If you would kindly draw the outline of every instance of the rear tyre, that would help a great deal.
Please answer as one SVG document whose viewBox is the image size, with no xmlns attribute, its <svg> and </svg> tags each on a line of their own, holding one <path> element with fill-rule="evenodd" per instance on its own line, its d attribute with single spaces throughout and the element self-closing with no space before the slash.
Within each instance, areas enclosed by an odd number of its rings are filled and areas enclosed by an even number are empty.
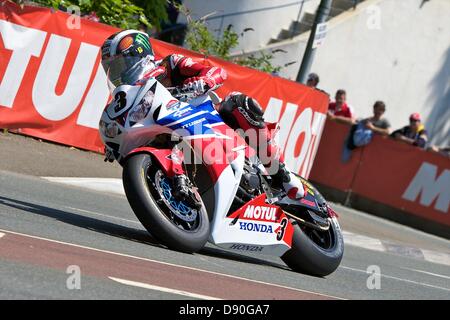
<svg viewBox="0 0 450 320">
<path fill-rule="evenodd" d="M 191 253 L 196 252 L 203 248 L 209 237 L 209 219 L 204 205 L 198 210 L 190 207 L 184 202 L 175 200 L 171 194 L 173 184 L 170 178 L 165 175 L 156 161 L 152 162 L 152 158 L 150 154 L 137 154 L 132 156 L 125 162 L 123 170 L 123 183 L 126 195 L 131 207 L 139 220 L 148 231 L 161 243 L 171 249 L 184 252 Z"/>
<path fill-rule="evenodd" d="M 284 254 L 281 258 L 289 267 L 295 271 L 321 277 L 329 275 L 337 269 L 342 259 L 344 251 L 344 245 L 342 233 L 338 222 L 336 218 L 332 218 L 329 231 L 318 231 L 303 227 L 301 228 L 298 224 L 294 226 L 294 232 L 292 244 L 292 248 Z"/>
</svg>

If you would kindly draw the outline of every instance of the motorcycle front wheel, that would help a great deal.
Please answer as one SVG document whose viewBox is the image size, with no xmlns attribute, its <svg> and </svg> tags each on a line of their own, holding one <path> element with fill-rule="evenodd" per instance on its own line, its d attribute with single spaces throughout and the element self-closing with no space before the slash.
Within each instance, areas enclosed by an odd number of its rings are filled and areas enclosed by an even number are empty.
<svg viewBox="0 0 450 320">
<path fill-rule="evenodd" d="M 337 269 L 342 259 L 344 251 L 344 244 L 342 232 L 338 222 L 336 218 L 331 218 L 329 230 L 325 231 L 318 231 L 296 223 L 294 226 L 294 232 L 291 249 L 284 254 L 281 258 L 290 268 L 297 272 L 309 274 L 315 276 L 323 277 L 329 275 Z"/>
<path fill-rule="evenodd" d="M 122 178 L 126 195 L 131 207 L 139 220 L 148 231 L 161 243 L 171 249 L 189 253 L 197 252 L 204 247 L 209 237 L 209 219 L 204 205 L 199 209 L 191 208 L 186 202 L 175 199 L 172 194 L 173 187 L 173 183 L 171 179 L 165 175 L 157 162 L 153 160 L 150 154 L 141 153 L 134 155 L 127 159 L 124 165 Z"/>
</svg>

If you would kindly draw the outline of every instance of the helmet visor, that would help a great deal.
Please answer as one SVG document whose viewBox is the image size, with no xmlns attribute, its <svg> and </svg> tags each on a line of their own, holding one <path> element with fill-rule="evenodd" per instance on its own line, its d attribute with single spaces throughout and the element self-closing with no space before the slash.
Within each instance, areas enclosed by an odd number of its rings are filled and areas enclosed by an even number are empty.
<svg viewBox="0 0 450 320">
<path fill-rule="evenodd" d="M 144 70 L 144 58 L 137 56 L 128 56 L 118 55 L 102 61 L 102 65 L 107 75 L 110 86 L 117 87 L 124 84 L 133 85 L 139 78 L 142 74 Z"/>
</svg>

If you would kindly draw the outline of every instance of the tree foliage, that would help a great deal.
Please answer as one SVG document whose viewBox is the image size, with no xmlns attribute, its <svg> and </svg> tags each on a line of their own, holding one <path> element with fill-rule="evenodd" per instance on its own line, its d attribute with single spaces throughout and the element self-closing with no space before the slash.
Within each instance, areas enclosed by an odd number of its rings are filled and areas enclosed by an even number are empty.
<svg viewBox="0 0 450 320">
<path fill-rule="evenodd" d="M 240 57 L 232 57 L 230 51 L 239 45 L 239 41 L 247 31 L 254 30 L 251 28 L 247 28 L 240 34 L 233 30 L 232 24 L 228 26 L 220 37 L 215 37 L 209 30 L 206 23 L 206 16 L 196 20 L 192 19 L 189 10 L 185 7 L 181 5 L 176 5 L 178 11 L 186 16 L 188 26 L 185 41 L 188 48 L 194 51 L 199 52 L 205 55 L 216 56 L 225 60 L 229 61 L 265 72 L 270 73 L 277 73 L 281 70 L 282 66 L 274 66 L 271 60 L 275 57 L 270 53 L 261 52 L 254 54 L 244 55 Z"/>
<path fill-rule="evenodd" d="M 165 9 L 168 4 L 166 0 L 32 0 L 37 4 L 58 9 L 64 10 L 69 7 L 74 5 L 79 7 L 82 13 L 86 14 L 95 13 L 101 22 L 124 29 L 136 29 L 143 25 L 148 27 L 153 26 L 159 30 L 162 21 L 167 20 L 167 14 Z M 14 0 L 15 3 L 23 4 L 24 0 Z"/>
</svg>

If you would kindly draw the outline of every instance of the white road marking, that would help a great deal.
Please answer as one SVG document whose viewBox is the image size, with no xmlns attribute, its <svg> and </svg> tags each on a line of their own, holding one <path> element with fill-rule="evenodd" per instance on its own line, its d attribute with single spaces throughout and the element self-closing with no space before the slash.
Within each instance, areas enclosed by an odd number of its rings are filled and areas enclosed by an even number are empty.
<svg viewBox="0 0 450 320">
<path fill-rule="evenodd" d="M 131 286 L 143 288 L 153 290 L 169 293 L 179 295 L 187 296 L 187 297 L 200 299 L 207 300 L 223 300 L 218 298 L 204 295 L 197 294 L 189 292 L 163 287 L 147 284 L 145 283 L 132 281 L 118 278 L 111 277 L 107 277 L 110 279 L 119 283 Z"/>
<path fill-rule="evenodd" d="M 0 229 L 0 232 L 3 232 L 13 234 L 30 238 L 52 242 L 89 250 L 130 258 L 169 266 L 190 270 L 231 278 L 266 285 L 295 291 L 305 293 L 317 295 L 341 300 L 346 300 L 342 298 L 326 294 L 323 294 L 302 289 L 299 289 L 276 284 L 231 275 L 197 268 L 180 265 L 170 263 L 136 256 L 121 253 L 105 250 L 75 244 L 51 239 L 30 235 L 8 230 Z"/>
<path fill-rule="evenodd" d="M 117 178 L 84 178 L 62 177 L 42 177 L 42 178 L 52 182 L 60 183 L 89 189 L 97 191 L 111 193 L 121 195 L 125 195 L 125 192 L 123 188 L 122 180 Z"/>
<path fill-rule="evenodd" d="M 0 233 L 0 238 L 1 238 L 6 235 L 4 233 Z"/>
<path fill-rule="evenodd" d="M 421 270 L 409 268 L 402 268 L 404 269 L 413 271 L 429 275 L 442 278 L 446 279 L 450 279 L 450 276 L 440 275 L 442 274 L 437 274 Z"/>
<path fill-rule="evenodd" d="M 422 250 L 425 260 L 430 261 L 436 263 L 448 265 L 450 266 L 450 255 L 445 253 L 443 253 L 427 250 Z"/>
<path fill-rule="evenodd" d="M 446 291 L 450 292 L 450 289 L 429 284 L 415 281 L 386 275 L 381 273 L 381 277 L 398 281 L 400 281 L 413 284 L 432 288 Z M 340 268 L 349 270 L 366 274 L 368 274 L 366 270 L 357 269 L 343 266 L 338 267 Z"/>
<path fill-rule="evenodd" d="M 386 249 L 383 245 L 381 241 L 378 239 L 373 238 L 361 235 L 355 234 L 349 232 L 343 231 L 344 241 L 345 245 L 351 245 L 371 250 L 382 252 L 386 251 Z"/>
<path fill-rule="evenodd" d="M 141 225 L 141 223 L 140 222 L 122 218 L 117 217 L 103 214 L 87 210 L 77 208 L 66 206 L 63 207 L 71 210 L 75 210 L 78 211 L 92 215 L 104 217 L 116 220 L 123 221 L 130 223 L 138 224 Z"/>
</svg>

